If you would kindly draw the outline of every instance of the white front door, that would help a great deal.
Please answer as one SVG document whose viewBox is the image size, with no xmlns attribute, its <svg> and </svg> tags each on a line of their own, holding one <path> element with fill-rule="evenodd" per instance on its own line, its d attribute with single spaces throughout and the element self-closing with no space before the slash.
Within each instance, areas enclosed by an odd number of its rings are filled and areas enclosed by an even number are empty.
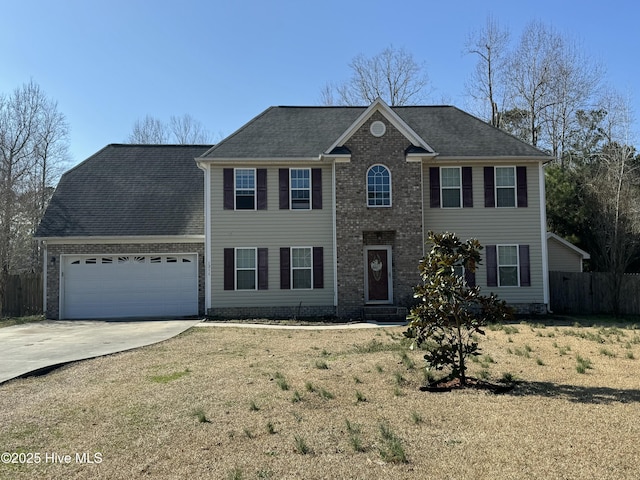
<svg viewBox="0 0 640 480">
<path fill-rule="evenodd" d="M 183 254 L 64 255 L 62 259 L 60 306 L 61 318 L 71 319 L 167 316 L 185 316 L 198 314 L 198 279 L 197 254 Z"/>
</svg>

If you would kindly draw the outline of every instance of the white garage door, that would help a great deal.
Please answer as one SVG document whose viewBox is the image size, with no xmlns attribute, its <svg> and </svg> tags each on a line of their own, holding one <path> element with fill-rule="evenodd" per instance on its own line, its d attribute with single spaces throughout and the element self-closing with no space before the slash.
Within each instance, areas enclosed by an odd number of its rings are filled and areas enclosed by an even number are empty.
<svg viewBox="0 0 640 480">
<path fill-rule="evenodd" d="M 69 255 L 63 257 L 63 265 L 61 299 L 62 319 L 168 316 L 198 315 L 198 289 L 197 254 L 136 254 L 134 255 L 87 255 L 79 256 Z"/>
</svg>

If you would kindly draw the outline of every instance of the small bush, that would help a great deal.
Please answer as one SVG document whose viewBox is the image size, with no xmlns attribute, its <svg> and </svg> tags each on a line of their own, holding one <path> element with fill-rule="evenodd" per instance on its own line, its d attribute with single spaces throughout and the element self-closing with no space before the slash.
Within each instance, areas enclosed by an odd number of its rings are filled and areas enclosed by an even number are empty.
<svg viewBox="0 0 640 480">
<path fill-rule="evenodd" d="M 250 403 L 249 408 L 250 411 L 259 411 L 259 408 L 255 402 L 255 401 L 252 400 Z"/>
<path fill-rule="evenodd" d="M 365 396 L 360 391 L 356 391 L 355 395 L 356 397 L 356 401 L 357 403 L 362 402 L 366 402 L 367 400 Z"/>
</svg>

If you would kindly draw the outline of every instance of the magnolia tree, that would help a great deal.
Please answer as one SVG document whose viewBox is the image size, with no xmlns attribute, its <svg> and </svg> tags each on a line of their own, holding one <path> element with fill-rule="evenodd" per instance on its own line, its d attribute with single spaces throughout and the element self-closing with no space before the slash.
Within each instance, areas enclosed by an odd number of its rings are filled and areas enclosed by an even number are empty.
<svg viewBox="0 0 640 480">
<path fill-rule="evenodd" d="M 483 327 L 489 323 L 507 320 L 512 317 L 512 311 L 504 301 L 499 301 L 495 295 L 483 296 L 474 281 L 476 267 L 480 264 L 482 247 L 476 238 L 461 242 L 455 234 L 429 232 L 429 241 L 432 245 L 430 252 L 420 261 L 419 266 L 422 283 L 414 288 L 414 297 L 420 301 L 409 313 L 409 327 L 405 335 L 413 339 L 418 346 L 426 342 L 432 343 L 424 357 L 429 368 L 437 370 L 450 370 L 449 379 L 458 379 L 462 386 L 467 386 L 466 359 L 479 354 L 480 349 L 475 334 L 484 335 Z"/>
</svg>

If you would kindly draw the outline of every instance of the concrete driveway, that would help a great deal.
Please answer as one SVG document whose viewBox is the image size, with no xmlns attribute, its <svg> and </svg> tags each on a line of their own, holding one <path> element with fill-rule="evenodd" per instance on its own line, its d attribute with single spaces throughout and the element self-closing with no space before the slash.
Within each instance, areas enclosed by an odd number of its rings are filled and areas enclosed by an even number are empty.
<svg viewBox="0 0 640 480">
<path fill-rule="evenodd" d="M 157 343 L 175 336 L 198 324 L 202 320 L 146 320 L 144 321 L 46 321 L 0 328 L 0 384 L 14 378 L 70 362 L 109 354 Z"/>
</svg>

